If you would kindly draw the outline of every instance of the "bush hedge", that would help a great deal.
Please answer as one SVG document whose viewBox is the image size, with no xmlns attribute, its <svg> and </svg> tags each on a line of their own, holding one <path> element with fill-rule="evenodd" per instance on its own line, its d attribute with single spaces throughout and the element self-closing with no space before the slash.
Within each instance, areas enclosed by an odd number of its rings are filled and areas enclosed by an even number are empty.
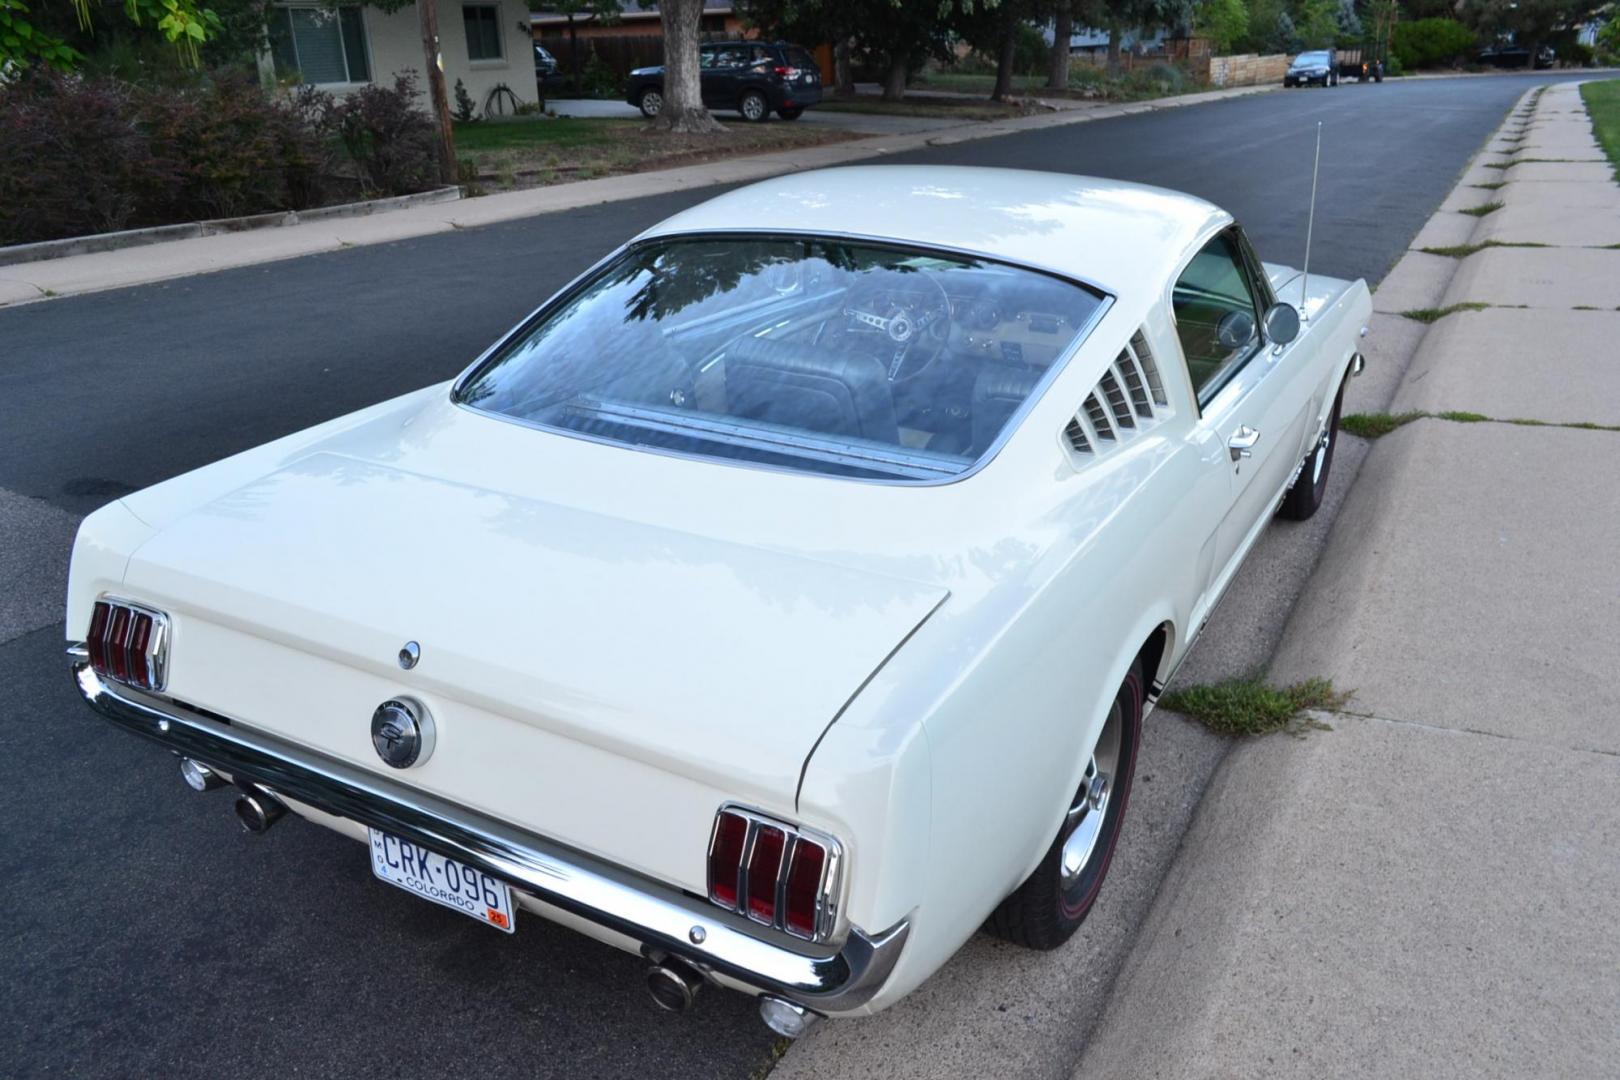
<svg viewBox="0 0 1620 1080">
<path fill-rule="evenodd" d="M 436 176 L 434 125 L 415 105 L 414 79 L 403 75 L 392 88 L 368 87 L 343 99 L 307 87 L 289 94 L 267 92 L 247 76 L 224 74 L 178 88 L 136 86 L 112 77 L 81 77 L 34 70 L 0 89 L 0 246 L 125 229 L 304 208 L 366 195 L 404 194 L 431 186 Z"/>
<path fill-rule="evenodd" d="M 1457 20 L 1446 18 L 1427 18 L 1395 25 L 1389 48 L 1404 70 L 1447 65 L 1465 59 L 1473 49 L 1476 41 L 1474 33 Z"/>
</svg>

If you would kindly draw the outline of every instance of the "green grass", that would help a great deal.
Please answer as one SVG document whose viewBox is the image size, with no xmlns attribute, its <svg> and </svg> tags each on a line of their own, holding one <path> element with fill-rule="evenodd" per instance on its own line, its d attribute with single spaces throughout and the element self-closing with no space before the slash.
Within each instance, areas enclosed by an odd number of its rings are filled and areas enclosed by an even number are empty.
<svg viewBox="0 0 1620 1080">
<path fill-rule="evenodd" d="M 456 151 L 470 153 L 515 149 L 550 148 L 565 149 L 609 145 L 632 131 L 645 126 L 645 122 L 631 119 L 593 118 L 526 118 L 454 124 Z"/>
<path fill-rule="evenodd" d="M 1620 181 L 1620 82 L 1609 80 L 1584 83 L 1579 90 L 1592 123 L 1597 140 L 1604 150 L 1615 170 L 1616 179 Z"/>
<path fill-rule="evenodd" d="M 1419 250 L 1425 253 L 1454 258 L 1463 258 L 1489 248 L 1513 247 L 1518 248 L 1543 248 L 1549 245 L 1531 242 L 1506 242 L 1490 240 L 1477 244 L 1470 244 L 1439 247 L 1426 247 Z"/>
<path fill-rule="evenodd" d="M 1340 421 L 1341 431 L 1367 439 L 1378 438 L 1417 420 L 1435 419 L 1458 423 L 1499 423 L 1519 426 L 1568 428 L 1597 431 L 1620 432 L 1620 425 L 1608 425 L 1591 422 L 1563 422 L 1524 418 L 1498 418 L 1467 411 L 1451 411 L 1433 412 L 1416 410 L 1396 414 L 1386 413 L 1360 413 L 1343 416 Z"/>
<path fill-rule="evenodd" d="M 1374 439 L 1387 434 L 1410 422 L 1428 417 L 1428 413 L 1421 411 L 1413 411 L 1398 414 L 1382 413 L 1358 413 L 1341 416 L 1339 429 L 1352 435 L 1368 439 Z"/>
<path fill-rule="evenodd" d="M 1463 311 L 1477 311 L 1489 308 L 1490 304 L 1478 302 L 1464 302 L 1441 308 L 1435 308 L 1413 309 L 1401 312 L 1402 316 L 1422 323 L 1429 324 L 1449 315 Z"/>
<path fill-rule="evenodd" d="M 1501 208 L 1504 204 L 1500 202 L 1491 202 L 1482 205 L 1463 209 L 1461 212 L 1472 216 L 1481 217 L 1485 216 Z"/>
<path fill-rule="evenodd" d="M 1311 678 L 1281 689 L 1270 686 L 1257 676 L 1248 676 L 1170 691 L 1159 702 L 1166 709 L 1189 716 L 1220 734 L 1235 736 L 1256 736 L 1281 731 L 1302 735 L 1309 729 L 1330 730 L 1329 725 L 1303 715 L 1307 710 L 1336 711 L 1347 703 L 1352 694 L 1335 691 L 1330 680 Z"/>
<path fill-rule="evenodd" d="M 1487 190 L 1497 190 L 1506 186 L 1506 180 L 1482 184 L 1474 184 L 1469 186 L 1476 188 Z"/>
<path fill-rule="evenodd" d="M 913 98 L 895 102 L 884 101 L 879 97 L 863 96 L 854 98 L 828 98 L 817 107 L 818 111 L 884 115 L 892 115 L 969 120 L 994 120 L 1025 115 L 1025 111 L 1016 105 L 984 101 L 965 103 Z"/>
</svg>

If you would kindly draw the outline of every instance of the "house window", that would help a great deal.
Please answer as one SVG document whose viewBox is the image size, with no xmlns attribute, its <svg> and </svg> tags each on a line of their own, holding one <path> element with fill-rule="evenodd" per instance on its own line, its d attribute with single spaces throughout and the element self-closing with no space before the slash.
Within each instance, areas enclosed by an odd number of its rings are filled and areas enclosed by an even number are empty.
<svg viewBox="0 0 1620 1080">
<path fill-rule="evenodd" d="M 313 84 L 367 83 L 370 77 L 362 12 L 358 6 L 328 7 L 273 7 L 268 28 L 272 54 L 278 78 Z"/>
<path fill-rule="evenodd" d="M 475 4 L 462 7 L 469 61 L 498 61 L 503 58 L 498 5 Z"/>
</svg>

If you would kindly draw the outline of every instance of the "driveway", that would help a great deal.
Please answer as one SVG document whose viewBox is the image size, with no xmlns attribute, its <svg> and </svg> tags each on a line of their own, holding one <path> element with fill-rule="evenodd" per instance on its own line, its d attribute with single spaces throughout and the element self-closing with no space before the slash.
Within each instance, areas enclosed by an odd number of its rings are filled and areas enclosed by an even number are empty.
<svg viewBox="0 0 1620 1080">
<path fill-rule="evenodd" d="M 0 1037 L 13 1075 L 212 1077 L 239 1073 L 361 1077 L 475 1073 L 483 1077 L 750 1076 L 770 1063 L 773 1041 L 742 996 L 711 992 L 684 1018 L 659 1015 L 641 988 L 641 962 L 533 918 L 511 939 L 374 881 L 361 846 L 296 820 L 261 838 L 241 835 L 223 795 L 197 796 L 181 787 L 172 758 L 92 718 L 68 686 L 59 619 L 64 547 L 78 516 L 113 497 L 365 404 L 451 376 L 550 292 L 639 229 L 720 189 L 671 194 L 0 311 L 0 429 L 7 433 L 0 471 L 0 678 L 6 688 L 0 768 L 0 898 L 9 913 L 0 970 Z M 1294 261 L 1303 251 L 1312 132 L 1326 123 L 1313 270 L 1378 280 L 1450 189 L 1459 170 L 1530 81 L 1506 76 L 1280 93 L 913 152 L 891 160 L 1007 165 L 1094 173 L 1180 187 L 1221 202 L 1247 223 L 1266 257 Z M 1144 828 L 1129 827 L 1086 945 L 1057 966 L 960 964 L 926 987 L 929 1007 L 942 1019 L 970 1008 L 1014 1047 L 1034 1045 L 1020 1025 L 1061 1021 L 1081 1041 L 1130 942 L 1216 755 L 1190 738 L 1152 782 L 1181 785 Z M 1246 613 L 1223 636 L 1235 664 L 1267 655 L 1294 596 L 1254 563 L 1221 610 Z M 1016 1060 L 1019 1073 L 1057 1075 L 1044 1042 Z M 1041 981 L 1081 964 L 1087 983 L 1055 995 Z M 850 1023 L 840 1039 L 876 1038 L 879 1028 Z M 1060 998 L 1067 1013 L 1038 1012 Z"/>
</svg>

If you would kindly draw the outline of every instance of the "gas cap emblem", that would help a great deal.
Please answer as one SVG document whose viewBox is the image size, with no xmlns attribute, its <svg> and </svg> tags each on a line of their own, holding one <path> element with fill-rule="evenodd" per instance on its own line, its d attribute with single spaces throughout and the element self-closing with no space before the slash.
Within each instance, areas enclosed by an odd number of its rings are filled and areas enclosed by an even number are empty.
<svg viewBox="0 0 1620 1080">
<path fill-rule="evenodd" d="M 371 722 L 371 737 L 374 748 L 383 762 L 394 768 L 403 769 L 425 762 L 432 752 L 434 741 L 434 725 L 425 707 L 413 700 L 400 698 L 385 701 L 374 711 Z"/>
</svg>

